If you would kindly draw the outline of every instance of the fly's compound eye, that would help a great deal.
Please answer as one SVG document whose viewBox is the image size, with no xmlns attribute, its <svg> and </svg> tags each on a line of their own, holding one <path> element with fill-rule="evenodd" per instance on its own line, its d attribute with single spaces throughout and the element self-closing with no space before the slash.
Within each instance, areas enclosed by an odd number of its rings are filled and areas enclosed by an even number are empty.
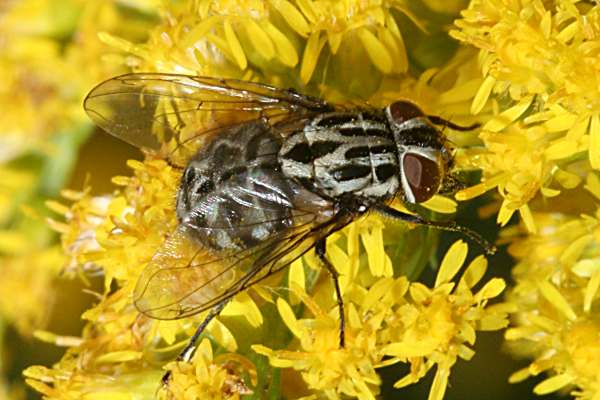
<svg viewBox="0 0 600 400">
<path fill-rule="evenodd" d="M 422 110 L 418 108 L 415 104 L 407 101 L 396 101 L 388 106 L 387 109 L 388 114 L 391 121 L 396 124 L 401 124 L 406 121 L 410 120 L 417 117 L 422 117 L 425 115 Z"/>
<path fill-rule="evenodd" d="M 428 200 L 436 194 L 439 188 L 441 181 L 441 172 L 438 163 L 421 155 L 413 153 L 406 153 L 403 159 L 403 173 L 414 199 L 417 204 Z"/>
</svg>

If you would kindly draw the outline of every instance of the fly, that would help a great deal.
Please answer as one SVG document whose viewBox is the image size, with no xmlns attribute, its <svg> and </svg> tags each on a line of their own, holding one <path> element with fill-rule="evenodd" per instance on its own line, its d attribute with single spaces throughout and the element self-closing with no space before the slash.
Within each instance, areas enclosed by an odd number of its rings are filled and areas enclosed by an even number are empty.
<svg viewBox="0 0 600 400">
<path fill-rule="evenodd" d="M 414 103 L 398 100 L 383 108 L 347 108 L 289 90 L 246 81 L 159 73 L 136 73 L 112 78 L 98 85 L 86 97 L 84 107 L 91 119 L 105 131 L 145 151 L 161 154 L 169 163 L 183 169 L 175 206 L 179 225 L 156 253 L 139 278 L 134 294 L 135 305 L 141 313 L 156 319 L 178 319 L 209 310 L 208 314 L 177 359 L 188 362 L 195 352 L 197 339 L 208 324 L 236 294 L 272 275 L 313 249 L 331 275 L 336 293 L 340 320 L 339 347 L 344 347 L 344 307 L 336 270 L 326 256 L 326 238 L 368 212 L 375 212 L 401 221 L 464 233 L 491 254 L 496 249 L 476 233 L 453 222 L 432 221 L 391 208 L 389 204 L 396 198 L 407 204 L 422 203 L 438 193 L 451 192 L 457 182 L 450 172 L 453 156 L 448 142 L 438 126 L 467 132 L 477 126 L 462 127 L 436 116 L 425 115 Z"/>
</svg>

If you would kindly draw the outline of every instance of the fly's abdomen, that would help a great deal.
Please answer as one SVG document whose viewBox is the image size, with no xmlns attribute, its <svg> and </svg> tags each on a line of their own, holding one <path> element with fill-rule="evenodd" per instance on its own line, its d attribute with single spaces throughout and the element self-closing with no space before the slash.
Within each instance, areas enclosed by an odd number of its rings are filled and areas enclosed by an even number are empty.
<svg viewBox="0 0 600 400">
<path fill-rule="evenodd" d="M 186 225 L 192 238 L 209 249 L 235 251 L 254 247 L 277 235 L 281 235 L 296 224 L 301 222 L 302 218 L 296 210 L 298 205 L 327 212 L 327 207 L 322 199 L 304 189 L 301 185 L 285 176 L 281 171 L 277 157 L 280 146 L 280 138 L 261 122 L 241 125 L 221 133 L 198 152 L 185 169 L 177 198 L 177 214 L 180 221 Z"/>
<path fill-rule="evenodd" d="M 393 137 L 384 121 L 379 118 L 364 116 L 360 113 L 333 113 L 326 114 L 307 125 L 304 129 L 293 134 L 283 143 L 279 152 L 279 161 L 284 174 L 299 181 L 319 194 L 333 198 L 349 194 L 361 197 L 382 200 L 392 197 L 399 189 L 398 154 Z"/>
</svg>

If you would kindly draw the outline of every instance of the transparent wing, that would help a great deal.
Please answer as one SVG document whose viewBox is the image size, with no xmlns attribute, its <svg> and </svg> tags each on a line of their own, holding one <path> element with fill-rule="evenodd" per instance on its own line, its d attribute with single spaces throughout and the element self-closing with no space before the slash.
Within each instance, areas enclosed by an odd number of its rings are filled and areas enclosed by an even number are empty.
<svg viewBox="0 0 600 400">
<path fill-rule="evenodd" d="M 213 306 L 284 267 L 313 247 L 317 241 L 349 222 L 350 218 L 336 216 L 333 204 L 292 181 L 286 181 L 281 173 L 263 168 L 256 168 L 235 175 L 198 200 L 182 219 L 178 228 L 163 245 L 140 276 L 134 295 L 137 308 L 143 313 L 151 317 L 161 319 L 175 319 L 195 314 Z M 223 249 L 219 253 L 208 249 Z"/>
<path fill-rule="evenodd" d="M 190 241 L 190 226 L 182 224 L 164 244 L 140 276 L 134 295 L 135 304 L 139 311 L 152 318 L 161 319 L 177 319 L 193 315 L 208 309 L 285 267 L 311 249 L 317 241 L 340 229 L 351 221 L 350 216 L 336 216 L 321 222 L 317 222 L 323 216 L 315 213 L 314 217 L 272 236 L 260 244 L 251 248 L 224 255 L 214 255 Z"/>
<path fill-rule="evenodd" d="M 165 144 L 170 144 L 169 152 L 173 152 L 173 146 L 179 148 L 184 144 L 193 144 L 205 136 L 217 132 L 222 128 L 262 118 L 272 125 L 293 118 L 301 119 L 307 115 L 332 109 L 328 104 L 318 99 L 299 94 L 294 91 L 246 81 L 159 73 L 134 73 L 113 78 L 99 84 L 89 93 L 84 102 L 84 108 L 92 120 L 105 131 L 135 146 L 148 150 L 165 151 Z"/>
</svg>

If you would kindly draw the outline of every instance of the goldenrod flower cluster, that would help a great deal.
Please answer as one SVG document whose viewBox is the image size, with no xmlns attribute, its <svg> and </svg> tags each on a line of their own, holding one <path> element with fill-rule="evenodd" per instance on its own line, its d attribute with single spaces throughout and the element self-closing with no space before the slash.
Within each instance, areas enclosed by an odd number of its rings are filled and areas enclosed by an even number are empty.
<svg viewBox="0 0 600 400">
<path fill-rule="evenodd" d="M 206 399 L 276 398 L 305 399 L 379 398 L 382 385 L 379 368 L 406 365 L 407 375 L 395 377 L 394 387 L 399 389 L 433 375 L 428 399 L 443 400 L 458 360 L 471 360 L 478 332 L 506 329 L 507 350 L 531 362 L 509 378 L 513 383 L 544 372 L 546 378 L 533 389 L 538 395 L 561 391 L 586 399 L 600 399 L 600 326 L 596 314 L 600 283 L 598 263 L 600 178 L 594 171 L 600 167 L 599 65 L 600 5 L 590 1 L 492 0 L 451 1 L 431 0 L 188 0 L 159 3 L 151 1 L 72 1 L 71 15 L 60 24 L 49 20 L 51 1 L 27 1 L 10 6 L 0 22 L 0 68 L 9 78 L 0 96 L 2 104 L 12 102 L 15 112 L 1 122 L 0 250 L 6 279 L 0 281 L 0 292 L 17 293 L 40 287 L 40 297 L 0 298 L 0 317 L 28 334 L 45 319 L 32 304 L 49 302 L 49 284 L 60 268 L 75 275 L 102 272 L 105 284 L 96 305 L 81 316 L 87 324 L 78 337 L 62 336 L 39 330 L 36 337 L 70 348 L 53 367 L 31 366 L 24 373 L 28 384 L 48 399 L 130 399 L 135 398 Z M 73 138 L 72 125 L 83 131 L 90 128 L 80 109 L 81 100 L 93 83 L 126 69 L 237 78 L 289 87 L 333 101 L 382 106 L 396 99 L 411 99 L 427 112 L 462 124 L 481 123 L 480 130 L 458 134 L 445 130 L 456 149 L 456 170 L 481 170 L 481 180 L 458 192 L 456 200 L 463 201 L 488 193 L 496 199 L 479 213 L 494 216 L 502 227 L 518 214 L 523 224 L 506 226 L 500 237 L 517 263 L 512 272 L 515 282 L 500 299 L 507 283 L 501 278 L 487 278 L 487 260 L 482 254 L 467 261 L 469 249 L 464 241 L 455 241 L 444 254 L 431 285 L 418 280 L 435 250 L 437 234 L 370 215 L 327 238 L 327 256 L 339 274 L 345 309 L 345 348 L 339 346 L 339 317 L 334 287 L 313 251 L 291 264 L 283 274 L 275 275 L 238 295 L 208 327 L 191 362 L 173 361 L 206 313 L 172 321 L 155 320 L 140 314 L 131 301 L 138 277 L 178 226 L 173 205 L 182 172 L 154 153 L 128 163 L 132 174 L 114 177 L 115 192 L 98 196 L 89 188 L 62 191 L 62 199 L 45 203 L 55 215 L 44 222 L 62 237 L 60 249 L 46 229 L 16 217 L 19 201 L 48 180 L 40 171 L 20 167 L 19 156 L 34 151 L 54 160 L 61 137 Z M 453 213 L 457 206 L 453 199 L 436 195 L 420 212 Z M 22 33 L 21 21 L 34 14 L 39 24 Z M 164 372 L 170 372 L 168 384 L 160 385 Z M 42 231 L 32 248 L 29 237 Z M 68 167 L 55 174 L 64 180 Z M 29 219 L 40 213 L 28 207 Z M 68 149 L 75 154 L 79 140 Z"/>
<path fill-rule="evenodd" d="M 197 0 L 189 3 L 189 7 L 182 12 L 180 7 L 165 10 L 167 17 L 151 34 L 147 44 L 135 44 L 112 35 L 102 34 L 101 40 L 136 56 L 131 62 L 137 69 L 213 76 L 214 75 L 256 80 L 285 87 L 302 87 L 311 92 L 334 98 L 351 99 L 367 99 L 379 88 L 383 78 L 397 77 L 408 70 L 407 52 L 395 14 L 403 14 L 419 28 L 424 28 L 405 0 L 383 1 L 379 0 L 357 1 L 303 1 L 291 2 L 287 0 L 265 1 L 259 0 L 225 1 Z"/>
<path fill-rule="evenodd" d="M 127 7 L 115 1 L 73 1 L 61 3 L 46 0 L 3 2 L 0 7 L 0 107 L 2 111 L 0 119 L 0 271 L 0 337 L 10 329 L 16 329 L 21 336 L 30 337 L 35 329 L 44 328 L 56 298 L 54 286 L 66 260 L 54 234 L 44 219 L 44 201 L 53 196 L 67 183 L 81 145 L 92 129 L 81 107 L 82 100 L 89 87 L 99 80 L 125 70 L 121 62 L 103 62 L 102 58 L 110 58 L 108 47 L 97 38 L 97 30 L 107 30 L 134 39 L 142 40 L 150 18 L 157 12 L 154 6 L 141 0 L 131 2 Z M 19 353 L 0 338 L 0 352 L 4 355 L 0 364 L 0 398 L 5 398 L 4 393 L 16 393 L 22 391 L 17 387 L 4 386 L 4 375 L 11 367 L 10 359 Z M 134 10 L 147 16 L 143 19 L 131 19 L 128 15 Z M 117 51 L 112 58 L 119 58 Z"/>
<path fill-rule="evenodd" d="M 485 143 L 485 151 L 469 154 L 470 161 L 484 171 L 485 182 L 462 193 L 460 198 L 469 198 L 496 187 L 503 198 L 497 221 L 504 226 L 517 210 L 530 232 L 536 232 L 536 225 L 529 204 L 538 194 L 545 199 L 551 199 L 566 190 L 575 189 L 585 178 L 585 168 L 599 168 L 599 116 L 597 83 L 600 70 L 596 49 L 599 31 L 598 19 L 600 10 L 592 3 L 565 0 L 546 3 L 539 1 L 511 1 L 503 2 L 473 1 L 456 22 L 457 30 L 450 31 L 452 36 L 481 50 L 478 58 L 483 80 L 472 102 L 471 111 L 490 115 L 479 136 Z"/>
<path fill-rule="evenodd" d="M 513 310 L 517 310 L 513 326 L 506 331 L 506 337 L 512 351 L 521 356 L 533 359 L 533 363 L 511 375 L 511 381 L 516 382 L 541 373 L 550 372 L 550 376 L 535 387 L 534 392 L 540 395 L 575 387 L 572 394 L 584 399 L 594 399 L 600 391 L 600 377 L 597 370 L 600 365 L 598 338 L 600 334 L 600 327 L 596 314 L 600 274 L 597 267 L 598 247 L 598 214 L 572 217 L 559 214 L 539 213 L 533 214 L 540 227 L 540 233 L 514 242 L 509 249 L 518 261 L 514 271 L 516 284 L 509 292 L 507 302 Z"/>
<path fill-rule="evenodd" d="M 396 279 L 389 277 L 374 279 L 371 285 L 350 284 L 346 289 L 345 301 L 348 306 L 348 324 L 346 330 L 347 348 L 340 349 L 338 343 L 339 330 L 335 310 L 323 309 L 305 292 L 292 289 L 310 311 L 312 318 L 297 319 L 290 305 L 280 298 L 277 302 L 277 308 L 286 325 L 297 339 L 299 350 L 272 350 L 261 345 L 253 345 L 254 351 L 269 357 L 272 365 L 281 368 L 292 368 L 300 372 L 308 387 L 324 393 L 327 398 L 339 398 L 340 394 L 362 399 L 376 399 L 381 382 L 375 368 L 399 363 L 410 363 L 411 373 L 397 381 L 394 386 L 399 388 L 417 382 L 433 368 L 437 367 L 429 399 L 443 399 L 451 369 L 459 357 L 468 361 L 474 353 L 470 346 L 474 344 L 476 330 L 497 330 L 507 325 L 505 307 L 487 306 L 487 302 L 501 293 L 505 285 L 502 279 L 492 279 L 474 293 L 473 288 L 484 275 L 487 264 L 482 256 L 475 259 L 467 268 L 462 279 L 455 283 L 453 279 L 462 266 L 467 254 L 467 245 L 459 241 L 452 246 L 442 262 L 434 287 L 429 288 L 420 283 L 411 283 L 404 277 Z"/>
<path fill-rule="evenodd" d="M 582 1 L 510 1 L 502 2 L 472 1 L 451 33 L 456 38 L 480 49 L 478 61 L 483 80 L 471 104 L 471 112 L 490 116 L 479 134 L 485 145 L 483 149 L 469 153 L 464 159 L 483 170 L 485 181 L 458 194 L 460 198 L 469 198 L 496 187 L 502 201 L 496 220 L 504 226 L 516 210 L 521 215 L 524 229 L 520 234 L 512 227 L 502 234 L 510 244 L 509 251 L 518 261 L 512 272 L 516 283 L 508 293 L 507 304 L 514 314 L 512 326 L 505 333 L 514 354 L 534 359 L 529 366 L 515 373 L 510 380 L 515 382 L 545 372 L 550 376 L 534 388 L 536 395 L 562 391 L 588 400 L 599 397 L 597 302 L 600 275 L 596 274 L 597 244 L 597 210 L 600 191 L 597 176 L 600 99 L 597 85 L 600 65 L 597 51 L 599 36 L 598 3 Z"/>
</svg>

